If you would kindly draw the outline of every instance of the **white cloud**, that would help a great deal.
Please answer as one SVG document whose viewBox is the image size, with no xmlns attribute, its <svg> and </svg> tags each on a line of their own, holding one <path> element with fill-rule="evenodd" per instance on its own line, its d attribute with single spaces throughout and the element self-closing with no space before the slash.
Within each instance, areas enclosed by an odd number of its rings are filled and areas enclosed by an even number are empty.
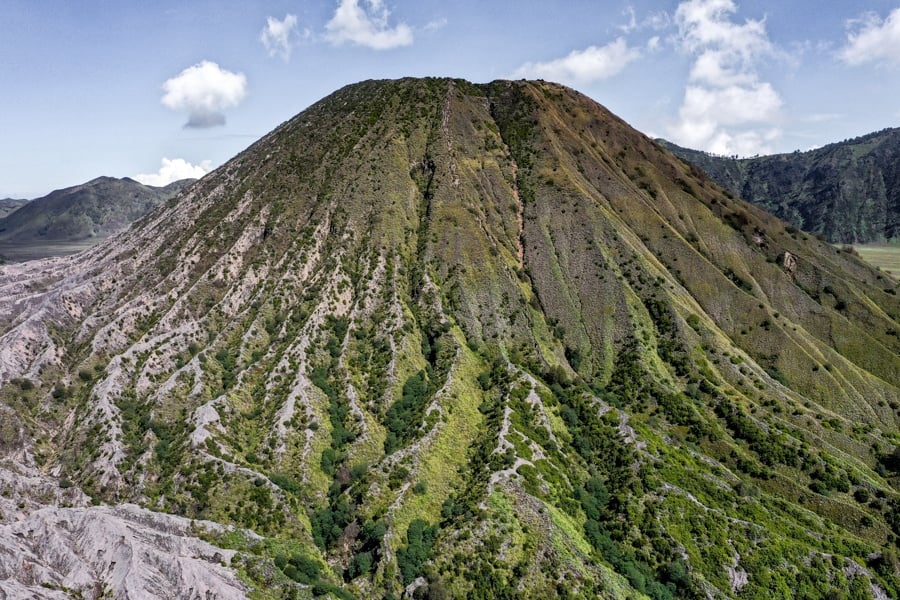
<svg viewBox="0 0 900 600">
<path fill-rule="evenodd" d="M 771 84 L 760 79 L 755 67 L 760 58 L 778 54 L 768 37 L 763 20 L 746 19 L 742 24 L 731 20 L 737 8 L 733 0 L 684 0 L 675 11 L 675 23 L 678 29 L 678 42 L 682 49 L 694 57 L 677 123 L 669 128 L 669 135 L 679 144 L 720 154 L 752 155 L 769 151 L 771 143 L 782 134 L 777 126 L 783 101 Z"/>
<path fill-rule="evenodd" d="M 145 185 L 160 187 L 165 186 L 179 180 L 191 178 L 201 178 L 211 170 L 211 161 L 207 160 L 202 162 L 198 165 L 194 165 L 183 159 L 179 158 L 171 159 L 164 157 L 161 162 L 161 166 L 158 172 L 147 174 L 139 174 L 134 176 L 135 180 Z"/>
<path fill-rule="evenodd" d="M 271 57 L 279 56 L 286 61 L 289 60 L 293 45 L 293 41 L 297 34 L 297 27 L 298 21 L 296 15 L 288 14 L 281 21 L 271 16 L 267 17 L 267 22 L 266 26 L 261 33 L 260 39 Z"/>
<path fill-rule="evenodd" d="M 751 122 L 770 122 L 776 118 L 783 102 L 769 83 L 757 82 L 751 85 L 732 85 L 724 87 L 711 88 L 700 86 L 688 86 L 680 112 L 683 119 L 692 120 L 710 120 L 719 125 L 731 126 Z"/>
<path fill-rule="evenodd" d="M 441 29 L 447 25 L 448 21 L 445 17 L 442 17 L 431 21 L 426 24 L 423 29 L 426 31 L 436 31 Z"/>
<path fill-rule="evenodd" d="M 402 22 L 393 27 L 388 26 L 389 12 L 382 0 L 362 0 L 365 6 L 360 6 L 360 0 L 341 0 L 333 17 L 326 25 L 326 38 L 334 44 L 339 45 L 347 42 L 379 50 L 411 45 L 414 39 L 413 32 L 409 26 Z"/>
<path fill-rule="evenodd" d="M 231 72 L 220 68 L 218 64 L 205 60 L 184 70 L 179 75 L 166 81 L 163 85 L 164 95 L 161 103 L 175 111 L 188 113 L 188 121 L 184 127 L 199 128 L 206 128 L 225 124 L 224 109 L 239 104 L 247 93 L 247 81 L 244 74 Z"/>
<path fill-rule="evenodd" d="M 669 14 L 664 11 L 653 13 L 644 18 L 639 21 L 635 9 L 629 4 L 621 14 L 627 18 L 628 22 L 617 27 L 621 31 L 626 34 L 647 29 L 655 31 L 661 31 L 669 27 L 671 20 Z"/>
<path fill-rule="evenodd" d="M 636 13 L 633 7 L 629 5 L 623 12 L 623 15 L 628 17 L 628 23 L 619 26 L 618 28 L 625 33 L 629 33 L 633 31 L 638 28 L 638 25 L 636 17 Z"/>
<path fill-rule="evenodd" d="M 887 18 L 883 20 L 875 14 L 866 14 L 861 18 L 848 23 L 849 29 L 847 45 L 838 53 L 841 60 L 850 65 L 858 65 L 869 63 L 891 62 L 900 64 L 900 7 L 890 13 Z"/>
<path fill-rule="evenodd" d="M 770 84 L 757 82 L 751 86 L 732 85 L 725 87 L 711 88 L 695 85 L 688 85 L 679 114 L 679 123 L 669 130 L 677 143 L 688 147 L 701 149 L 718 154 L 728 154 L 751 155 L 767 151 L 768 143 L 780 136 L 780 128 L 765 125 L 776 120 L 783 102 Z M 740 127 L 750 122 L 758 126 L 748 130 Z"/>
<path fill-rule="evenodd" d="M 815 113 L 807 116 L 802 119 L 804 122 L 811 123 L 820 123 L 838 120 L 843 116 L 838 113 Z"/>
<path fill-rule="evenodd" d="M 729 16 L 738 11 L 733 0 L 687 0 L 678 5 L 675 15 L 675 20 L 683 44 L 691 51 L 695 51 L 712 46 L 720 47 L 742 58 L 747 58 L 773 50 L 765 29 L 765 21 L 748 19 L 742 25 L 729 21 Z"/>
<path fill-rule="evenodd" d="M 588 83 L 614 76 L 623 70 L 627 64 L 637 59 L 640 55 L 639 49 L 629 48 L 625 39 L 621 37 L 603 47 L 591 46 L 583 50 L 576 50 L 564 57 L 546 62 L 526 63 L 515 71 L 514 78 L 542 78 L 556 81 L 580 83 Z"/>
</svg>

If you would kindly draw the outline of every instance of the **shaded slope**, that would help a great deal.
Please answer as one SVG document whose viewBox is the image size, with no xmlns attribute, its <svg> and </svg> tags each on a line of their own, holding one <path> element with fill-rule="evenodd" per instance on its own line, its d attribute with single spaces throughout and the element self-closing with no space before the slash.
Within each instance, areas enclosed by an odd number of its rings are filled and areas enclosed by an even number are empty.
<svg viewBox="0 0 900 600">
<path fill-rule="evenodd" d="M 900 157 L 900 129 L 887 129 L 864 136 L 832 144 L 810 151 L 742 159 L 715 156 L 660 141 L 668 149 L 680 157 L 697 165 L 718 183 L 736 195 L 751 201 L 801 229 L 822 235 L 832 242 L 861 243 L 893 240 L 900 235 L 900 171 L 897 165 Z"/>
<path fill-rule="evenodd" d="M 81 185 L 54 191 L 46 196 L 34 200 L 0 219 L 0 253 L 18 261 L 20 248 L 28 254 L 23 258 L 34 258 L 67 253 L 57 249 L 67 244 L 87 242 L 94 243 L 122 229 L 176 195 L 194 180 L 182 180 L 161 188 L 146 186 L 128 178 L 100 177 Z"/>
<path fill-rule="evenodd" d="M 564 87 L 541 82 L 498 82 L 483 86 L 443 79 L 366 82 L 342 89 L 308 109 L 190 188 L 177 202 L 79 257 L 4 267 L 0 284 L 2 402 L 9 408 L 0 446 L 11 459 L 34 462 L 106 502 L 136 501 L 156 509 L 251 528 L 268 541 L 219 540 L 270 566 L 255 574 L 256 585 L 343 590 L 360 597 L 398 597 L 408 585 L 455 597 L 624 596 L 631 593 L 659 598 L 876 590 L 898 591 L 892 556 L 898 525 L 894 451 L 900 402 L 900 305 L 894 282 L 843 251 L 804 237 L 750 204 L 728 198 L 715 185 L 590 100 Z"/>
<path fill-rule="evenodd" d="M 5 198 L 0 200 L 0 218 L 7 216 L 22 206 L 28 203 L 28 200 L 22 199 Z"/>
</svg>

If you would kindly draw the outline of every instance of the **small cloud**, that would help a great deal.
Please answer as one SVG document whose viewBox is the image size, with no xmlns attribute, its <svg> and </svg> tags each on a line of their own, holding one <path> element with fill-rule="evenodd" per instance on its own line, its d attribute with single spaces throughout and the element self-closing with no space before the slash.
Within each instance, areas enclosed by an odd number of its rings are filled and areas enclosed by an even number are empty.
<svg viewBox="0 0 900 600">
<path fill-rule="evenodd" d="M 441 29 L 447 25 L 448 21 L 446 18 L 442 17 L 441 18 L 433 20 L 426 24 L 423 29 L 426 31 L 435 31 Z"/>
<path fill-rule="evenodd" d="M 287 14 L 282 21 L 270 16 L 267 19 L 267 23 L 265 28 L 261 32 L 260 39 L 271 57 L 279 56 L 286 61 L 289 60 L 293 45 L 293 41 L 297 34 L 297 27 L 298 21 L 296 16 L 291 14 Z"/>
<path fill-rule="evenodd" d="M 664 11 L 653 13 L 639 20 L 635 9 L 629 4 L 621 14 L 627 19 L 627 23 L 618 26 L 617 28 L 624 33 L 628 34 L 637 31 L 645 30 L 660 31 L 669 27 L 671 23 L 671 19 L 668 13 Z"/>
<path fill-rule="evenodd" d="M 623 12 L 624 16 L 628 17 L 628 23 L 619 26 L 618 28 L 625 33 L 629 33 L 637 29 L 638 25 L 635 11 L 633 7 L 629 5 Z"/>
<path fill-rule="evenodd" d="M 849 32 L 847 38 L 847 44 L 838 54 L 839 58 L 848 65 L 855 66 L 867 63 L 877 63 L 888 62 L 900 64 L 900 7 L 890 13 L 887 18 L 883 20 L 873 13 L 869 13 L 848 23 Z"/>
<path fill-rule="evenodd" d="M 161 101 L 163 105 L 175 111 L 188 113 L 187 128 L 208 128 L 225 124 L 225 117 L 222 111 L 226 108 L 238 105 L 247 93 L 247 80 L 243 73 L 234 73 L 220 68 L 218 64 L 210 61 L 203 61 L 184 70 L 177 76 L 166 81 L 163 85 L 164 95 Z"/>
<path fill-rule="evenodd" d="M 815 113 L 802 118 L 803 121 L 809 123 L 820 123 L 838 120 L 843 116 L 838 113 Z"/>
<path fill-rule="evenodd" d="M 611 77 L 622 71 L 627 64 L 637 59 L 640 55 L 639 49 L 629 48 L 625 39 L 621 37 L 603 47 L 591 46 L 583 50 L 576 50 L 564 57 L 546 62 L 526 63 L 515 71 L 514 78 L 543 78 L 557 81 L 583 83 L 588 83 Z"/>
<path fill-rule="evenodd" d="M 648 41 L 646 45 L 647 51 L 654 52 L 660 49 L 661 45 L 661 40 L 659 36 L 652 36 Z"/>
<path fill-rule="evenodd" d="M 212 169 L 211 161 L 205 160 L 198 165 L 194 165 L 181 158 L 171 159 L 164 157 L 161 162 L 161 167 L 157 173 L 143 174 L 134 175 L 135 180 L 145 185 L 157 187 L 162 187 L 179 180 L 193 178 L 201 178 Z"/>
<path fill-rule="evenodd" d="M 645 26 L 654 31 L 661 31 L 668 28 L 671 24 L 671 19 L 668 13 L 664 11 L 660 11 L 649 16 L 643 22 Z"/>
<path fill-rule="evenodd" d="M 338 45 L 348 42 L 377 50 L 382 50 L 411 45 L 414 40 L 413 31 L 409 26 L 402 22 L 393 27 L 388 26 L 389 12 L 382 0 L 363 0 L 365 6 L 360 6 L 360 0 L 341 0 L 332 18 L 326 25 L 326 37 L 331 43 Z"/>
</svg>

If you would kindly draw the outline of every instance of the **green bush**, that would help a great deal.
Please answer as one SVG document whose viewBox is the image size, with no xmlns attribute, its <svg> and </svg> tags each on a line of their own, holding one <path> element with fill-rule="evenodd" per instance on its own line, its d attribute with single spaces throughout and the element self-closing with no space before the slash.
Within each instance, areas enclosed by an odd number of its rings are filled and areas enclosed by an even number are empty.
<svg viewBox="0 0 900 600">
<path fill-rule="evenodd" d="M 300 554 L 293 554 L 288 561 L 290 567 L 292 567 L 293 576 L 287 573 L 287 567 L 284 572 L 294 580 L 299 582 L 308 584 L 312 583 L 318 579 L 321 573 L 321 568 L 318 562 L 313 559 Z"/>
<path fill-rule="evenodd" d="M 300 487 L 299 483 L 287 475 L 279 473 L 270 473 L 269 478 L 275 485 L 288 492 L 296 494 L 300 492 Z"/>
<path fill-rule="evenodd" d="M 368 574 L 371 570 L 373 563 L 373 555 L 369 552 L 362 552 L 362 553 L 355 555 L 350 565 L 349 572 L 349 576 L 351 579 Z"/>
<path fill-rule="evenodd" d="M 424 372 L 420 371 L 408 378 L 404 384 L 401 398 L 391 405 L 385 416 L 385 424 L 389 432 L 384 443 L 385 452 L 389 454 L 400 448 L 403 443 L 413 438 L 418 430 L 418 426 L 424 416 L 428 395 L 428 388 Z"/>
<path fill-rule="evenodd" d="M 415 519 L 409 524 L 406 536 L 408 543 L 397 551 L 397 562 L 405 585 L 410 584 L 419 574 L 432 549 L 439 532 L 438 526 L 431 526 L 425 521 L 421 519 Z"/>
</svg>

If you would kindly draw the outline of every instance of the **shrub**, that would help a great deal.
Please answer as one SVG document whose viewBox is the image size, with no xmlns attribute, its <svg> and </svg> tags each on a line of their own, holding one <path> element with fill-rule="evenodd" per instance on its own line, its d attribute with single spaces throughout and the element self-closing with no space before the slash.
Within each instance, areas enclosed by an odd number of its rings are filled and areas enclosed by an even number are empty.
<svg viewBox="0 0 900 600">
<path fill-rule="evenodd" d="M 351 579 L 368 574 L 371 570 L 373 562 L 373 555 L 369 552 L 363 552 L 356 555 L 351 562 L 349 570 L 349 575 Z"/>
<path fill-rule="evenodd" d="M 319 578 L 321 570 L 319 563 L 313 559 L 300 554 L 295 554 L 290 557 L 288 566 L 293 568 L 293 576 L 289 575 L 286 566 L 285 573 L 297 582 L 309 584 L 315 581 Z"/>
<path fill-rule="evenodd" d="M 408 378 L 403 387 L 401 398 L 394 403 L 388 410 L 385 416 L 385 424 L 389 432 L 384 443 L 385 453 L 390 454 L 400 447 L 403 442 L 412 438 L 418 430 L 418 425 L 423 418 L 428 394 L 428 390 L 424 372 L 420 371 Z"/>
<path fill-rule="evenodd" d="M 410 524 L 407 530 L 407 545 L 401 547 L 397 554 L 397 562 L 405 585 L 410 584 L 419 574 L 431 551 L 439 531 L 437 526 L 431 526 L 425 521 L 421 519 L 415 519 Z"/>
<path fill-rule="evenodd" d="M 269 475 L 269 479 L 276 485 L 287 492 L 295 493 L 295 494 L 300 492 L 300 484 L 287 475 L 279 473 L 273 473 Z"/>
</svg>

